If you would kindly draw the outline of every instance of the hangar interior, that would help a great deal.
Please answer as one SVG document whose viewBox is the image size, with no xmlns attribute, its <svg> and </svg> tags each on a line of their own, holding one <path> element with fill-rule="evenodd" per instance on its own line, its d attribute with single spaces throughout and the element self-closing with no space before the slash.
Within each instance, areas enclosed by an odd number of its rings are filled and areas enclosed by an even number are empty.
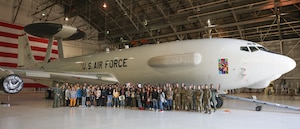
<svg viewBox="0 0 300 129">
<path fill-rule="evenodd" d="M 299 90 L 300 74 L 300 69 L 299 65 L 300 59 L 300 0 L 253 0 L 249 1 L 243 0 L 25 0 L 0 0 L 0 10 L 0 20 L 11 23 L 24 26 L 31 23 L 44 22 L 51 22 L 64 24 L 76 27 L 84 31 L 87 35 L 82 41 L 65 41 L 64 44 L 65 57 L 69 57 L 99 52 L 109 49 L 120 49 L 127 45 L 134 47 L 146 44 L 155 44 L 178 40 L 196 39 L 203 38 L 231 38 L 242 39 L 256 42 L 263 45 L 273 52 L 289 56 L 297 62 L 297 67 L 292 71 L 285 75 L 274 83 L 277 93 L 288 93 L 287 88 Z M 286 84 L 282 86 L 284 78 L 286 80 Z"/>
</svg>

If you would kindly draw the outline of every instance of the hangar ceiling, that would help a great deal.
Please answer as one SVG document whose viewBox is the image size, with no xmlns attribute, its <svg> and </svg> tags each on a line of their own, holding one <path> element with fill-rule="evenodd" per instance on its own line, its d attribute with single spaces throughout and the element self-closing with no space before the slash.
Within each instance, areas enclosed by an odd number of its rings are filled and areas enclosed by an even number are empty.
<svg viewBox="0 0 300 129">
<path fill-rule="evenodd" d="M 88 25 L 91 28 L 95 29 L 93 32 L 97 31 L 97 39 L 113 43 L 127 42 L 128 43 L 155 43 L 179 40 L 204 38 L 213 37 L 218 37 L 244 39 L 256 42 L 274 41 L 275 40 L 279 41 L 287 39 L 300 39 L 300 0 L 44 0 L 39 2 L 38 7 L 32 15 L 40 15 L 43 11 L 47 11 L 51 17 L 54 8 L 51 13 L 52 6 L 58 6 L 62 8 L 60 11 L 56 12 L 56 17 L 48 18 L 47 21 L 54 21 L 62 17 L 66 17 L 75 19 L 79 17 L 83 19 L 81 24 L 77 24 L 79 27 Z"/>
</svg>

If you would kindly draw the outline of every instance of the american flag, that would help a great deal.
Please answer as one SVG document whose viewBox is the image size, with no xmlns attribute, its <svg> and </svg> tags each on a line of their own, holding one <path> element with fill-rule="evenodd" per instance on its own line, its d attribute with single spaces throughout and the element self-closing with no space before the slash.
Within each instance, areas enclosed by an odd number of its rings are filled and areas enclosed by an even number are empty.
<svg viewBox="0 0 300 129">
<path fill-rule="evenodd" d="M 18 36 L 23 35 L 25 34 L 23 26 L 8 23 L 0 21 L 0 68 L 1 66 L 10 67 L 17 67 L 18 49 Z M 40 38 L 33 36 L 29 35 L 28 37 L 29 41 L 34 57 L 37 61 L 43 61 L 45 57 L 48 43 L 47 39 Z M 24 87 L 33 88 L 42 87 L 46 87 L 29 79 L 23 79 L 24 81 Z M 53 44 L 52 50 L 51 59 L 55 59 L 58 58 L 58 53 L 57 44 L 56 40 Z"/>
</svg>

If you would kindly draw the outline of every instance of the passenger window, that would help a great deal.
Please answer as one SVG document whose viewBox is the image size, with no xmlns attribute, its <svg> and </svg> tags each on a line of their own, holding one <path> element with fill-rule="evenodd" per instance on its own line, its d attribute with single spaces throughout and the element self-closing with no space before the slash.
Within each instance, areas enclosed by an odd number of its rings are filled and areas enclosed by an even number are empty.
<svg viewBox="0 0 300 129">
<path fill-rule="evenodd" d="M 251 46 L 249 47 L 251 51 L 252 52 L 258 51 L 258 50 L 255 46 Z"/>
<path fill-rule="evenodd" d="M 249 52 L 249 50 L 247 46 L 243 46 L 239 48 L 241 49 L 239 50 Z"/>
</svg>

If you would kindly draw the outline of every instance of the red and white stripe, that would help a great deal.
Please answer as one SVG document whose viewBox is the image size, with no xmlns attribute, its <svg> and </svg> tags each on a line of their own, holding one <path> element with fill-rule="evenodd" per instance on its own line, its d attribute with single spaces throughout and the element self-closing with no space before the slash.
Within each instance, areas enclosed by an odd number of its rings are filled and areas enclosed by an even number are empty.
<svg viewBox="0 0 300 129">
<path fill-rule="evenodd" d="M 24 27 L 22 26 L 12 24 L 3 22 L 0 21 L 0 68 L 1 66 L 10 67 L 17 67 L 18 49 L 18 36 L 23 35 L 26 33 L 23 31 Z M 37 61 L 43 61 L 45 57 L 48 43 L 48 39 L 39 38 L 31 35 L 27 38 L 29 38 L 29 43 L 31 47 L 33 55 Z M 24 79 L 24 87 L 46 87 L 29 79 Z M 52 50 L 51 59 L 57 59 L 58 57 L 58 53 L 57 42 L 55 41 L 53 45 Z"/>
</svg>

